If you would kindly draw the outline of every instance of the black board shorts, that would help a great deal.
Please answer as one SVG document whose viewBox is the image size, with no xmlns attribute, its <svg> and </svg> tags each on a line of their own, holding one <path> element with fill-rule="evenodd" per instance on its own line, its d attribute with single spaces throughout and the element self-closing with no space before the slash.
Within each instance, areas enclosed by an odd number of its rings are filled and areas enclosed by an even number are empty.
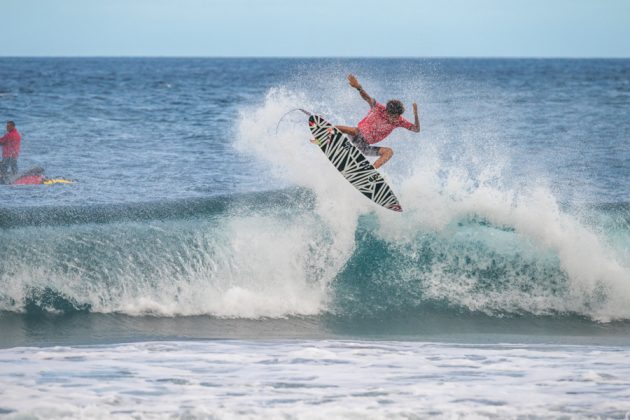
<svg viewBox="0 0 630 420">
<path fill-rule="evenodd" d="M 4 184 L 9 182 L 9 175 L 16 175 L 18 171 L 17 163 L 17 159 L 12 157 L 5 157 L 0 162 L 0 183 Z"/>
<path fill-rule="evenodd" d="M 354 146 L 358 148 L 365 156 L 379 156 L 381 147 L 373 146 L 368 143 L 362 136 L 359 132 L 356 136 L 350 138 L 350 140 Z"/>
</svg>

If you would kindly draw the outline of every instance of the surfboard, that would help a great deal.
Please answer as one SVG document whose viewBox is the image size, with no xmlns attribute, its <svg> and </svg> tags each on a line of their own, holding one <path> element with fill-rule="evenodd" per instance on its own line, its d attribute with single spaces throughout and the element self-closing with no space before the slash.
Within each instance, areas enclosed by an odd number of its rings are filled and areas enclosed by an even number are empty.
<svg viewBox="0 0 630 420">
<path fill-rule="evenodd" d="M 75 182 L 69 179 L 61 178 L 48 178 L 44 176 L 44 169 L 38 166 L 30 169 L 8 180 L 4 185 L 43 185 L 66 184 L 71 184 Z"/>
<path fill-rule="evenodd" d="M 353 186 L 366 197 L 375 203 L 393 211 L 402 212 L 402 208 L 397 198 L 388 184 L 358 148 L 354 146 L 348 137 L 323 118 L 317 115 L 311 114 L 308 121 L 310 131 L 319 143 L 319 147 L 332 164 L 344 177 Z"/>
</svg>

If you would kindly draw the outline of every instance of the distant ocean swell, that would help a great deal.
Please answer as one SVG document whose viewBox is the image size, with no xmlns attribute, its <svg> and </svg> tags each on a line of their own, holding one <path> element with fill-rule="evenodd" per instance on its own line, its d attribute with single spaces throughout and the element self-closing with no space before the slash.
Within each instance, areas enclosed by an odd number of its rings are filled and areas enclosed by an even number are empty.
<svg viewBox="0 0 630 420">
<path fill-rule="evenodd" d="M 459 212 L 439 227 L 432 226 L 423 213 L 412 207 L 401 216 L 400 225 L 387 213 L 349 210 L 340 224 L 320 210 L 327 206 L 305 189 L 290 189 L 262 194 L 255 193 L 183 203 L 163 203 L 115 207 L 2 210 L 0 238 L 0 311 L 37 313 L 78 311 L 163 316 L 196 315 L 242 318 L 301 316 L 330 314 L 340 317 L 367 317 L 390 313 L 418 313 L 430 308 L 479 312 L 493 316 L 528 315 L 577 315 L 603 321 L 630 318 L 630 270 L 625 259 L 630 248 L 630 210 L 626 204 L 598 209 L 600 227 L 586 228 L 572 218 L 538 230 L 520 226 L 519 217 L 532 218 L 532 223 L 545 223 L 540 214 L 514 216 L 525 207 L 511 209 L 512 226 L 483 207 L 466 214 Z"/>
</svg>

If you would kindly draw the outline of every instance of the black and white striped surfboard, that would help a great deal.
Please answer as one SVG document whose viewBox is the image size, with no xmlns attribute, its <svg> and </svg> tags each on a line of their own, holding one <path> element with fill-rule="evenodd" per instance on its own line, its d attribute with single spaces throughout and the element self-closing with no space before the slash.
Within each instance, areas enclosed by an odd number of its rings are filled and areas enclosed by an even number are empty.
<svg viewBox="0 0 630 420">
<path fill-rule="evenodd" d="M 372 201 L 390 210 L 402 212 L 402 208 L 392 190 L 380 174 L 360 151 L 360 150 L 351 143 L 348 137 L 337 129 L 327 121 L 318 115 L 309 115 L 309 127 L 313 135 L 319 142 L 319 146 L 322 151 L 335 167 L 355 188 Z"/>
</svg>

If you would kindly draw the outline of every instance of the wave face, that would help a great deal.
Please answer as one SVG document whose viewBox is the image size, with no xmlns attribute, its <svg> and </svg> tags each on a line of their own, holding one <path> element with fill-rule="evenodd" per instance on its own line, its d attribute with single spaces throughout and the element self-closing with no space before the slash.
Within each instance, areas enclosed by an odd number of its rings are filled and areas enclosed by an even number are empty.
<svg viewBox="0 0 630 420">
<path fill-rule="evenodd" d="M 272 198 L 270 207 L 250 214 L 254 207 L 244 207 L 240 200 L 211 199 L 198 214 L 179 219 L 181 204 L 174 205 L 172 216 L 175 220 L 150 220 L 97 223 L 92 222 L 50 226 L 26 226 L 2 231 L 2 280 L 1 309 L 15 311 L 36 308 L 43 310 L 82 310 L 107 313 L 178 315 L 210 314 L 220 316 L 251 317 L 317 313 L 321 308 L 326 283 L 315 281 L 310 265 L 335 268 L 326 230 L 318 229 L 314 217 L 303 214 L 297 219 L 285 210 L 274 211 Z M 92 216 L 101 221 L 104 211 L 97 211 Z M 68 214 L 83 213 L 77 209 L 67 209 Z M 328 246 L 325 252 L 318 250 L 325 241 Z M 85 211 L 83 217 L 89 220 L 91 215 Z M 284 204 L 281 196 L 276 203 Z"/>
<path fill-rule="evenodd" d="M 415 316 L 434 309 L 464 313 L 472 311 L 500 317 L 516 315 L 578 315 L 601 321 L 630 318 L 628 253 L 630 208 L 600 209 L 599 232 L 559 209 L 545 194 L 515 203 L 508 197 L 492 197 L 492 191 L 477 190 L 456 200 L 449 194 L 415 201 L 402 189 L 409 210 L 400 216 L 384 211 L 362 213 L 353 207 L 342 217 L 329 217 L 326 205 L 331 203 L 306 190 L 292 189 L 268 193 L 210 199 L 204 205 L 198 202 L 182 216 L 182 203 L 147 205 L 144 211 L 123 217 L 123 209 L 56 209 L 56 222 L 44 226 L 38 216 L 0 232 L 0 310 L 15 312 L 88 312 L 170 316 L 203 314 L 219 317 L 248 318 L 299 316 L 330 314 L 340 317 L 371 317 L 391 313 Z M 63 212 L 68 215 L 84 214 L 80 222 L 60 223 Z"/>
</svg>

